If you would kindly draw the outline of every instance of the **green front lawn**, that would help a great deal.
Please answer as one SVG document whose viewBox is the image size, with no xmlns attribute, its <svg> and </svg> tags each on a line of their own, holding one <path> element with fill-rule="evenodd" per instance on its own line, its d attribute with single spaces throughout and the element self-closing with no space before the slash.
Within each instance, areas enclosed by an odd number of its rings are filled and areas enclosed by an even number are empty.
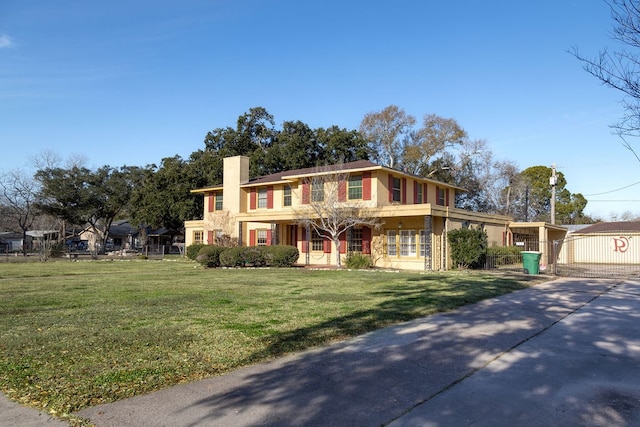
<svg viewBox="0 0 640 427">
<path fill-rule="evenodd" d="M 194 263 L 181 261 L 63 261 L 42 263 L 0 263 L 0 388 L 11 398 L 62 417 L 81 408 L 133 396 L 175 384 L 199 379 L 287 353 L 338 340 L 399 322 L 460 306 L 526 287 L 540 279 L 535 276 L 495 276 L 487 274 L 462 272 L 418 274 L 414 273 L 288 269 L 216 270 L 201 268 Z"/>
</svg>

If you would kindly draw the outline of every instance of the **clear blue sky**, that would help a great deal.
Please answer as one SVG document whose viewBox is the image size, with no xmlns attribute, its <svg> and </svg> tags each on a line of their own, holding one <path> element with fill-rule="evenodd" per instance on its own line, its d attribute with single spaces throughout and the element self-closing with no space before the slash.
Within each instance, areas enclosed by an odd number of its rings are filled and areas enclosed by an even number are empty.
<svg viewBox="0 0 640 427">
<path fill-rule="evenodd" d="M 275 116 L 278 125 L 287 120 L 300 120 L 314 127 L 335 125 L 356 130 L 364 114 L 395 104 L 416 117 L 431 113 L 456 119 L 473 139 L 485 139 L 499 159 L 515 161 L 520 168 L 556 163 L 565 175 L 571 192 L 584 194 L 590 201 L 586 213 L 607 218 L 611 212 L 640 212 L 640 184 L 621 191 L 612 191 L 640 181 L 640 164 L 608 127 L 623 114 L 620 94 L 599 84 L 568 51 L 574 45 L 590 57 L 609 44 L 612 22 L 607 5 L 601 0 L 476 1 L 472 0 L 272 0 L 96 1 L 2 0 L 0 8 L 0 171 L 29 166 L 29 158 L 50 149 L 64 158 L 79 154 L 87 157 L 90 166 L 148 165 L 177 154 L 185 158 L 202 147 L 207 130 L 235 125 L 236 118 L 253 106 L 262 106 Z"/>
</svg>

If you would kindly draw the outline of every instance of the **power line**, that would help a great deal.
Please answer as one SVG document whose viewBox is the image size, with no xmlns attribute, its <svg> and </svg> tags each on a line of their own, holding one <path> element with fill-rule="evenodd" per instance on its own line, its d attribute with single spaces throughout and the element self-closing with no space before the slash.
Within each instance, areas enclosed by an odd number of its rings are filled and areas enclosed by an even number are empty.
<svg viewBox="0 0 640 427">
<path fill-rule="evenodd" d="M 636 185 L 640 184 L 640 181 L 639 181 L 632 184 L 616 189 L 609 191 L 599 193 L 584 195 L 584 197 L 588 197 L 601 195 L 608 194 L 626 189 Z M 624 200 L 619 200 L 622 201 L 626 201 Z"/>
</svg>

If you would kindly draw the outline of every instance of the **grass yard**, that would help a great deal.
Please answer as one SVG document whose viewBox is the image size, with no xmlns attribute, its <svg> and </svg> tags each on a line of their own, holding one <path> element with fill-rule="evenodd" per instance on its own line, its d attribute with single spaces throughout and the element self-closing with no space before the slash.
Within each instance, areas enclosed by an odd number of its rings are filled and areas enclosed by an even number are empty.
<svg viewBox="0 0 640 427">
<path fill-rule="evenodd" d="M 11 398 L 61 417 L 85 407 L 129 397 L 172 385 L 222 373 L 287 353 L 342 339 L 395 323 L 446 310 L 523 288 L 546 279 L 536 276 L 496 276 L 482 273 L 456 272 L 423 274 L 403 272 L 272 269 L 225 270 L 205 269 L 186 261 L 61 261 L 41 263 L 0 263 L 0 388 Z"/>
</svg>

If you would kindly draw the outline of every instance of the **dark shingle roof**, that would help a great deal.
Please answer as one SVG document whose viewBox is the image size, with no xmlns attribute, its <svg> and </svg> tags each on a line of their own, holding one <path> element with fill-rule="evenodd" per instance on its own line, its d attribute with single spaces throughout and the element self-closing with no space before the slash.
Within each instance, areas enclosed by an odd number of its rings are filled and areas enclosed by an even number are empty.
<svg viewBox="0 0 640 427">
<path fill-rule="evenodd" d="M 347 171 L 360 169 L 380 167 L 376 164 L 366 160 L 360 160 L 358 161 L 335 165 L 322 166 L 300 169 L 284 171 L 268 175 L 255 178 L 249 180 L 248 184 L 255 184 L 280 181 L 288 176 L 309 175 L 316 173 L 319 173 L 335 171 Z"/>
<path fill-rule="evenodd" d="M 640 221 L 624 221 L 622 222 L 602 222 L 583 228 L 577 232 L 582 234 L 596 233 L 619 232 L 640 232 Z"/>
</svg>

